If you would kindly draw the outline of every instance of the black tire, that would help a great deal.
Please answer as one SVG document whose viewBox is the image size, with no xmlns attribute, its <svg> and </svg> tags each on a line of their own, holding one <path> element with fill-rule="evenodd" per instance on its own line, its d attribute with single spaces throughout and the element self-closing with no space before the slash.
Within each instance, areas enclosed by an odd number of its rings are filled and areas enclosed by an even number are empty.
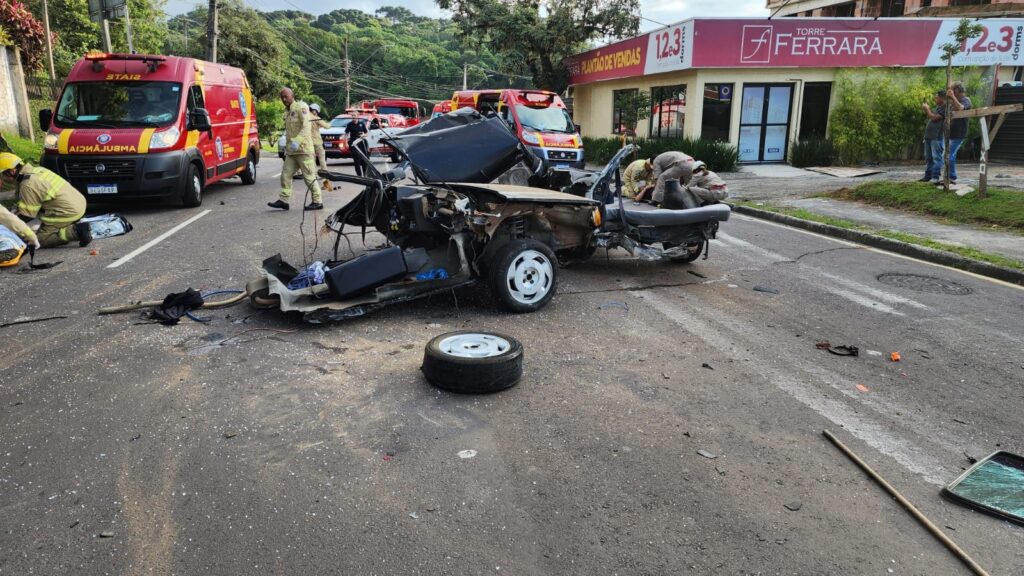
<svg viewBox="0 0 1024 576">
<path fill-rule="evenodd" d="M 533 312 L 542 308 L 553 298 L 557 285 L 557 257 L 548 245 L 533 239 L 519 239 L 509 241 L 505 246 L 501 247 L 487 264 L 489 288 L 502 307 L 512 312 L 519 313 Z"/>
<path fill-rule="evenodd" d="M 509 336 L 497 333 L 487 333 L 471 331 L 458 331 L 440 335 L 427 342 L 421 369 L 428 381 L 439 388 L 453 392 L 467 394 L 483 394 L 496 392 L 510 388 L 518 383 L 523 373 L 523 348 L 520 342 Z M 468 335 L 471 342 L 473 335 L 495 339 L 496 353 L 490 356 L 474 357 L 453 354 L 450 339 Z"/>
<path fill-rule="evenodd" d="M 674 263 L 691 263 L 701 256 L 704 248 L 704 243 L 691 243 L 686 246 L 688 253 L 684 256 L 669 257 L 669 260 Z M 663 247 L 666 251 L 679 245 L 667 242 L 663 242 Z"/>
<path fill-rule="evenodd" d="M 401 159 L 398 153 L 393 151 L 390 155 L 390 162 L 395 164 L 400 163 Z"/>
<path fill-rule="evenodd" d="M 182 204 L 186 207 L 196 207 L 201 206 L 204 187 L 203 177 L 200 168 L 195 164 L 190 164 L 186 186 L 182 196 Z"/>
<path fill-rule="evenodd" d="M 252 185 L 256 183 L 256 167 L 255 158 L 252 154 L 248 154 L 247 160 L 246 169 L 239 174 L 242 182 L 245 185 Z"/>
</svg>

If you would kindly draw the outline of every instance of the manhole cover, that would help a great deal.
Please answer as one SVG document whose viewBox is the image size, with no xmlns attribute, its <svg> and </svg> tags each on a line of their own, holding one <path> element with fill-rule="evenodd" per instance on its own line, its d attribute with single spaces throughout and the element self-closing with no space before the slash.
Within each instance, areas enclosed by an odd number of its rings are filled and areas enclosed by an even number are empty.
<svg viewBox="0 0 1024 576">
<path fill-rule="evenodd" d="M 883 284 L 922 292 L 955 295 L 967 295 L 973 293 L 973 289 L 953 281 L 931 276 L 913 274 L 885 273 L 878 276 L 877 280 Z"/>
</svg>

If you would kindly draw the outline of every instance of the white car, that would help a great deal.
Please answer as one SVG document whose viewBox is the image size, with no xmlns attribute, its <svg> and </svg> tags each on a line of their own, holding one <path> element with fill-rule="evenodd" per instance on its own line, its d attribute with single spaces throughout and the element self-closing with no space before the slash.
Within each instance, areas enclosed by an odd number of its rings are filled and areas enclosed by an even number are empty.
<svg viewBox="0 0 1024 576">
<path fill-rule="evenodd" d="M 335 116 L 331 121 L 329 128 L 320 128 L 319 133 L 324 145 L 326 158 L 330 159 L 351 158 L 345 127 L 356 117 L 349 114 Z M 390 156 L 392 161 L 398 162 L 397 155 L 391 147 L 381 142 L 382 138 L 399 133 L 405 128 L 391 128 L 387 116 L 372 116 L 363 118 L 368 124 L 376 119 L 381 128 L 369 129 L 367 137 L 371 155 Z M 283 133 L 278 141 L 278 154 L 280 158 L 284 159 L 285 137 Z"/>
</svg>

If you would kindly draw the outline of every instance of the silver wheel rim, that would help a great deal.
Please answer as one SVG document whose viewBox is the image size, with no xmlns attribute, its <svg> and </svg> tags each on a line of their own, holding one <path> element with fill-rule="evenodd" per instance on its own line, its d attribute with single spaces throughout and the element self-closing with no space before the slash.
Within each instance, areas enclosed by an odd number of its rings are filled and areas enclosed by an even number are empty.
<svg viewBox="0 0 1024 576">
<path fill-rule="evenodd" d="M 193 187 L 195 196 L 198 197 L 201 193 L 201 180 L 197 174 L 193 180 Z"/>
<path fill-rule="evenodd" d="M 497 356 L 505 353 L 512 347 L 509 341 L 493 334 L 475 333 L 466 333 L 451 336 L 442 339 L 439 345 L 440 351 L 446 355 L 465 358 L 485 358 Z"/>
<path fill-rule="evenodd" d="M 247 168 L 250 174 L 254 176 L 255 174 L 255 170 L 256 170 L 254 162 L 250 159 L 248 163 L 248 167 Z"/>
<path fill-rule="evenodd" d="M 518 254 L 509 266 L 506 275 L 506 284 L 510 294 L 515 301 L 524 304 L 532 304 L 538 302 L 544 298 L 552 288 L 554 275 L 552 263 L 544 253 L 533 250 L 527 250 Z"/>
</svg>

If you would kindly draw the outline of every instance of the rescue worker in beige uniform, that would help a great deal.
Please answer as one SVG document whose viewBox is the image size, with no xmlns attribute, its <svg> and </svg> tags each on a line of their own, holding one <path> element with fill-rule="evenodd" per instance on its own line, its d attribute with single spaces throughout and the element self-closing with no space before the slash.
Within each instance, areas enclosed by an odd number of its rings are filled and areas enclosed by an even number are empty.
<svg viewBox="0 0 1024 576">
<path fill-rule="evenodd" d="M 629 164 L 623 172 L 622 181 L 623 185 L 622 196 L 625 198 L 635 198 L 639 197 L 638 202 L 642 200 L 644 195 L 654 187 L 653 168 L 653 158 L 637 160 Z"/>
<path fill-rule="evenodd" d="M 653 161 L 653 176 L 657 180 L 650 199 L 656 204 L 662 204 L 664 197 L 666 180 L 679 180 L 682 187 L 686 186 L 690 181 L 695 160 L 690 156 L 681 152 L 670 151 L 658 155 Z"/>
<path fill-rule="evenodd" d="M 16 234 L 28 245 L 39 248 L 40 244 L 36 235 L 28 225 L 2 205 L 0 205 L 0 224 Z"/>
<path fill-rule="evenodd" d="M 35 245 L 46 247 L 58 246 L 77 240 L 83 248 L 93 240 L 89 223 L 78 222 L 85 214 L 86 198 L 61 177 L 47 169 L 26 164 L 16 155 L 9 153 L 0 153 L 0 172 L 4 181 L 14 183 L 17 215 L 29 218 L 38 217 L 42 224 L 34 235 L 36 239 Z"/>
<path fill-rule="evenodd" d="M 307 210 L 322 210 L 321 191 L 316 182 L 313 152 L 314 148 L 311 136 L 311 117 L 307 103 L 296 100 L 291 89 L 283 88 L 280 93 L 281 100 L 285 107 L 285 159 L 280 178 L 280 198 L 274 202 L 267 203 L 269 207 L 290 210 L 289 202 L 292 194 L 292 179 L 295 172 L 300 171 L 306 185 L 312 196 L 312 202 L 303 208 Z"/>
<path fill-rule="evenodd" d="M 314 103 L 308 106 L 311 114 L 311 138 L 314 148 L 316 157 L 320 169 L 326 169 L 326 156 L 322 138 L 319 133 L 319 128 L 330 128 L 330 124 L 320 117 L 321 111 L 320 106 Z"/>
<path fill-rule="evenodd" d="M 696 198 L 701 205 L 712 204 L 722 201 L 728 196 L 728 190 L 727 185 L 723 179 L 714 172 L 709 170 L 703 162 L 697 161 L 694 165 L 691 179 L 687 188 Z"/>
<path fill-rule="evenodd" d="M 319 131 L 322 128 L 330 128 L 330 124 L 321 118 L 321 109 L 319 105 L 315 103 L 309 105 L 311 116 L 311 138 L 313 143 L 318 164 L 318 170 L 327 170 L 327 162 L 323 140 Z M 324 191 L 331 191 L 332 187 L 329 180 L 324 179 L 321 186 Z"/>
</svg>

